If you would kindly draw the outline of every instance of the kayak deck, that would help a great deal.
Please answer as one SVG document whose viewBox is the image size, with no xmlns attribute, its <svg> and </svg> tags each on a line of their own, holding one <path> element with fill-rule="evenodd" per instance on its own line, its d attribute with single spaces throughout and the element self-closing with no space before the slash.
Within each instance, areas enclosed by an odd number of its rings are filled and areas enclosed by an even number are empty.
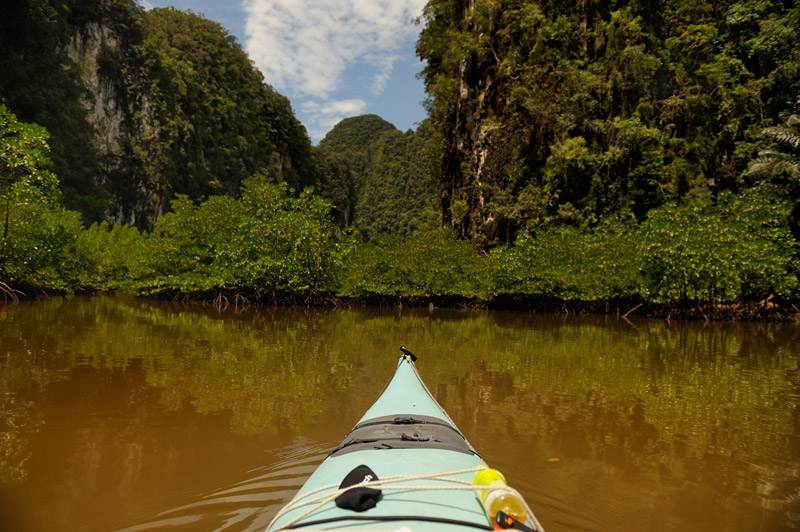
<svg viewBox="0 0 800 532">
<path fill-rule="evenodd" d="M 386 453 L 379 450 L 365 451 L 336 458 L 335 467 L 319 467 L 296 497 L 297 506 L 276 522 L 276 531 L 286 527 L 319 530 L 394 530 L 402 526 L 396 522 L 401 521 L 415 532 L 474 529 L 492 530 L 480 504 L 470 486 L 475 473 L 483 466 L 464 453 L 460 463 L 454 462 L 449 451 L 439 450 L 426 452 L 423 458 L 416 449 L 404 449 Z M 379 478 L 383 496 L 375 507 L 360 513 L 337 507 L 333 502 L 343 477 L 350 471 L 363 463 L 373 469 Z M 447 461 L 449 467 L 461 465 L 466 472 L 449 475 L 438 474 L 431 479 L 430 460 Z M 304 501 L 302 497 L 313 490 L 315 486 L 327 486 L 325 490 L 313 494 Z M 450 488 L 454 486 L 465 487 L 462 491 L 450 490 L 434 491 L 435 488 Z M 459 484 L 447 479 L 457 479 L 466 484 Z M 394 476 L 405 480 L 395 481 Z M 442 523 L 445 518 L 450 523 Z"/>
<path fill-rule="evenodd" d="M 376 530 L 414 532 L 481 530 L 494 530 L 475 492 L 473 481 L 477 472 L 488 467 L 466 440 L 449 417 L 433 398 L 419 376 L 413 362 L 415 357 L 405 350 L 393 377 L 382 394 L 341 443 L 310 477 L 290 503 L 280 511 L 267 530 Z M 376 505 L 364 511 L 342 508 L 335 503 L 337 496 L 355 488 L 378 489 L 382 492 Z M 370 477 L 362 482 L 340 489 L 343 479 L 359 466 L 367 466 L 377 479 Z M 530 513 L 529 526 L 541 532 L 540 527 Z"/>
</svg>

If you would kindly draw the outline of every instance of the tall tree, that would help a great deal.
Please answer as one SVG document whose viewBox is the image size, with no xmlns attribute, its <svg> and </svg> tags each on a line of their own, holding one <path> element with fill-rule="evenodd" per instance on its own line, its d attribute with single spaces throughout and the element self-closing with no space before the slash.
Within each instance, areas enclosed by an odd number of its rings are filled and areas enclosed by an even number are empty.
<svg viewBox="0 0 800 532">
<path fill-rule="evenodd" d="M 49 169 L 51 162 L 49 158 L 48 133 L 43 127 L 18 121 L 16 116 L 7 109 L 5 105 L 0 104 L 0 201 L 3 211 L 2 248 L 0 248 L 0 265 L 3 260 L 3 249 L 10 234 L 9 215 L 15 204 L 35 201 L 50 202 L 57 198 L 58 186 L 57 178 Z"/>
<path fill-rule="evenodd" d="M 36 209 L 39 205 L 48 206 L 56 204 L 58 199 L 58 181 L 50 169 L 49 148 L 47 141 L 49 134 L 43 127 L 18 121 L 15 115 L 8 110 L 5 105 L 0 104 L 0 213 L 2 217 L 2 231 L 0 235 L 0 292 L 16 300 L 16 292 L 11 285 L 20 281 L 20 270 L 30 270 L 41 266 L 49 257 L 49 242 L 45 239 L 31 242 L 19 234 L 19 226 L 47 225 Z M 52 229 L 46 226 L 45 231 Z"/>
</svg>

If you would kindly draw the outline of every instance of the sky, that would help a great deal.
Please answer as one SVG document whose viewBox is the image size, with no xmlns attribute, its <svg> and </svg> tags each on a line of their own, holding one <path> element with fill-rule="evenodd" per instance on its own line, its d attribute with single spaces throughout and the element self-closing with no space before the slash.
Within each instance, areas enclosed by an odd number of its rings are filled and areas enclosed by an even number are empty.
<svg viewBox="0 0 800 532">
<path fill-rule="evenodd" d="M 427 116 L 422 104 L 425 97 L 423 82 L 416 77 L 423 65 L 415 55 L 415 46 L 420 27 L 411 22 L 420 15 L 427 0 L 139 0 L 146 9 L 171 6 L 184 11 L 189 10 L 219 23 L 235 37 L 264 76 L 265 82 L 289 99 L 296 115 L 306 128 L 313 143 L 318 143 L 332 127 L 344 118 L 365 114 L 379 115 L 402 131 L 413 128 Z"/>
</svg>

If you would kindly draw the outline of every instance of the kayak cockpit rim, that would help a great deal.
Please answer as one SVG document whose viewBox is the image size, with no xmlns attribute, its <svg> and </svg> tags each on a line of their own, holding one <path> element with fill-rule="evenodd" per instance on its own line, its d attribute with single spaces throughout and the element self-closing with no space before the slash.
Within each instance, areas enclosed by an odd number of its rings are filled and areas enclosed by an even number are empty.
<svg viewBox="0 0 800 532">
<path fill-rule="evenodd" d="M 411 415 L 401 416 L 392 415 L 375 418 L 359 424 L 351 430 L 341 443 L 329 455 L 330 457 L 352 452 L 370 449 L 408 449 L 415 448 L 442 449 L 477 455 L 460 432 L 454 426 L 439 418 L 430 416 Z"/>
</svg>

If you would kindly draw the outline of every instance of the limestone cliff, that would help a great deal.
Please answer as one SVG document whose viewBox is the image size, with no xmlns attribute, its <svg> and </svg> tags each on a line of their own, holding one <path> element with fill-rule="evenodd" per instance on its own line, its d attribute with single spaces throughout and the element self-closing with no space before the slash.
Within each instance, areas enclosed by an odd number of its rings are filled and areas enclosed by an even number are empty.
<svg viewBox="0 0 800 532">
<path fill-rule="evenodd" d="M 111 225 L 118 222 L 146 227 L 166 210 L 167 205 L 162 158 L 158 156 L 160 151 L 159 142 L 152 142 L 160 137 L 152 98 L 146 93 L 129 95 L 129 80 L 125 73 L 136 67 L 130 64 L 128 45 L 112 26 L 103 23 L 91 22 L 82 27 L 72 38 L 67 48 L 67 56 L 80 66 L 81 80 L 86 90 L 82 102 L 88 111 L 87 120 L 94 131 L 93 144 L 99 157 L 101 174 L 97 176 L 95 185 L 108 193 L 107 220 Z M 138 154 L 133 150 L 134 146 L 144 147 Z"/>
<path fill-rule="evenodd" d="M 48 130 L 54 172 L 59 178 L 65 207 L 82 212 L 85 221 L 121 222 L 149 230 L 178 193 L 200 202 L 215 194 L 238 195 L 241 181 L 258 172 L 287 182 L 295 191 L 316 184 L 309 137 L 285 97 L 271 89 L 234 37 L 216 22 L 171 8 L 145 10 L 134 0 L 72 0 L 43 7 L 39 1 L 0 3 L 0 100 L 23 121 L 40 124 Z"/>
</svg>

